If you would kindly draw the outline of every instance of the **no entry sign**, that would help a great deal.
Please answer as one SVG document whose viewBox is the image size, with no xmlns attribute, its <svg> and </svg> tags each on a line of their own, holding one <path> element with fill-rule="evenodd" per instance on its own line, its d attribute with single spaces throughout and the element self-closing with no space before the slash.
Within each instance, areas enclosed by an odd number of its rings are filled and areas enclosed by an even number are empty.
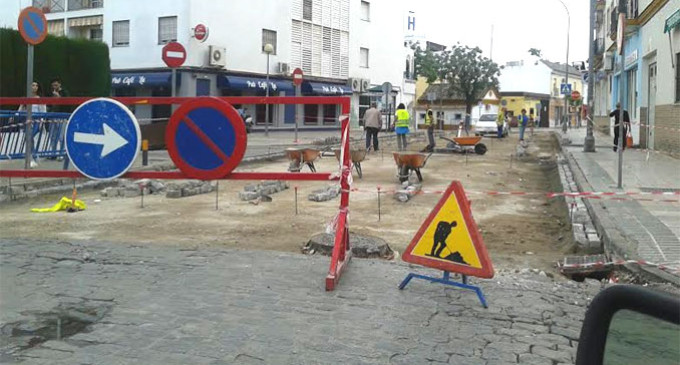
<svg viewBox="0 0 680 365">
<path fill-rule="evenodd" d="M 28 43 L 32 45 L 36 45 L 41 43 L 47 35 L 47 21 L 42 11 L 35 7 L 28 7 L 23 9 L 19 16 L 18 23 L 18 29 L 23 39 Z"/>
<path fill-rule="evenodd" d="M 162 52 L 162 58 L 168 67 L 173 68 L 181 67 L 184 63 L 186 59 L 186 51 L 184 47 L 180 43 L 176 42 L 170 42 L 163 47 Z"/>
<path fill-rule="evenodd" d="M 204 97 L 191 100 L 181 105 L 172 115 L 166 130 L 166 143 L 170 157 L 175 164 L 183 173 L 192 178 L 206 180 L 214 180 L 222 178 L 228 175 L 236 168 L 244 156 L 247 143 L 247 136 L 245 126 L 237 111 L 229 104 L 217 98 L 209 97 Z"/>
<path fill-rule="evenodd" d="M 298 86 L 302 84 L 303 80 L 303 72 L 300 68 L 296 68 L 293 72 L 292 74 L 293 78 L 293 84 L 296 86 Z"/>
</svg>

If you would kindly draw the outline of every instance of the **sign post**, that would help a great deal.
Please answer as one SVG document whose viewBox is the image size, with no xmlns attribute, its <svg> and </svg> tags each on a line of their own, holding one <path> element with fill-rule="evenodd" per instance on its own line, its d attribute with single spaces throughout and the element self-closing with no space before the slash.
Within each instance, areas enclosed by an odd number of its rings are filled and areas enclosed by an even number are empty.
<svg viewBox="0 0 680 365">
<path fill-rule="evenodd" d="M 169 42 L 163 47 L 162 52 L 162 59 L 166 64 L 172 70 L 171 85 L 171 96 L 174 97 L 176 96 L 176 68 L 181 67 L 184 63 L 186 59 L 187 54 L 185 49 L 180 43 L 176 42 Z M 173 108 L 174 111 L 174 105 Z"/>
<path fill-rule="evenodd" d="M 303 81 L 303 72 L 300 68 L 296 68 L 293 72 L 293 83 L 295 87 L 295 93 L 296 97 L 301 97 L 301 85 Z M 302 105 L 298 104 L 295 110 L 295 127 L 294 125 L 295 133 L 295 138 L 294 142 L 299 144 L 298 133 L 298 127 L 299 121 L 302 117 Z"/>
<path fill-rule="evenodd" d="M 391 126 L 391 106 L 390 97 L 392 89 L 392 84 L 388 82 L 386 82 L 382 84 L 382 90 L 384 95 L 385 101 L 385 105 L 388 113 L 387 124 L 387 130 L 390 130 Z"/>
<path fill-rule="evenodd" d="M 40 44 L 47 37 L 47 21 L 44 15 L 40 9 L 33 7 L 26 7 L 20 14 L 18 20 L 18 28 L 21 35 L 27 44 L 27 63 L 26 96 L 32 98 L 33 67 L 34 61 L 34 45 Z M 26 114 L 25 137 L 26 142 L 25 153 L 25 169 L 31 168 L 30 164 L 32 157 L 33 147 L 33 134 L 32 105 L 27 103 L 26 108 L 27 116 Z"/>
<path fill-rule="evenodd" d="M 624 98 L 623 94 L 624 90 L 625 59 L 624 46 L 625 48 L 624 40 L 625 24 L 626 16 L 624 12 L 625 10 L 625 4 L 623 0 L 619 0 L 619 13 L 617 35 L 617 39 L 618 53 L 620 58 L 619 87 L 619 127 L 619 136 L 617 150 L 618 148 L 618 165 L 617 188 L 622 189 L 622 183 L 623 151 L 624 142 L 626 137 L 624 131 L 624 109 L 623 102 Z"/>
</svg>

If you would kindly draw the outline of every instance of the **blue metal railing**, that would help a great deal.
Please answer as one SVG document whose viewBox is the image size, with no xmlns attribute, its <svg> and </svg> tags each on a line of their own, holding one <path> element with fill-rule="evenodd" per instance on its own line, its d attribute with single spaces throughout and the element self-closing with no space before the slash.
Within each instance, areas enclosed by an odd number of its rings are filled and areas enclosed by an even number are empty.
<svg viewBox="0 0 680 365">
<path fill-rule="evenodd" d="M 35 159 L 40 158 L 51 158 L 64 157 L 66 153 L 64 141 L 64 134 L 66 123 L 71 113 L 51 113 L 32 113 L 32 129 L 29 134 L 33 137 L 33 147 L 32 154 Z M 26 112 L 0 110 L 0 160 L 17 159 L 25 159 L 27 126 Z"/>
</svg>

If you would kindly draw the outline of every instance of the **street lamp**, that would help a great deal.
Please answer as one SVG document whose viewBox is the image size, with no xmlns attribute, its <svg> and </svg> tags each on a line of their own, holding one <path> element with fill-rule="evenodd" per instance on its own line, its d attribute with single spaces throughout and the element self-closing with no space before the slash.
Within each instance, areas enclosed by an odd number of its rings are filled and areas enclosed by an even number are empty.
<svg viewBox="0 0 680 365">
<path fill-rule="evenodd" d="M 264 51 L 267 55 L 266 83 L 266 97 L 269 97 L 269 81 L 270 59 L 270 55 L 274 52 L 274 48 L 271 44 L 267 43 L 264 47 Z M 265 105 L 265 136 L 267 137 L 269 136 L 268 132 L 269 116 L 269 105 L 267 102 Z"/>
<path fill-rule="evenodd" d="M 567 14 L 568 25 L 567 28 L 567 44 L 566 51 L 565 74 L 565 85 L 568 85 L 568 71 L 569 49 L 569 44 L 570 22 L 570 16 L 569 11 L 566 5 L 562 0 L 558 0 L 564 7 Z M 562 128 L 563 133 L 566 133 L 567 129 L 567 120 L 566 116 L 568 115 L 568 99 L 566 93 L 564 96 L 564 112 Z"/>
<path fill-rule="evenodd" d="M 593 71 L 595 48 L 595 41 L 596 37 L 594 37 L 595 27 L 595 16 L 596 0 L 590 0 L 590 15 L 589 38 L 589 48 L 588 83 L 587 114 L 587 133 L 584 142 L 584 152 L 595 152 L 595 141 L 593 133 L 593 121 L 594 97 L 593 93 L 594 79 Z"/>
</svg>

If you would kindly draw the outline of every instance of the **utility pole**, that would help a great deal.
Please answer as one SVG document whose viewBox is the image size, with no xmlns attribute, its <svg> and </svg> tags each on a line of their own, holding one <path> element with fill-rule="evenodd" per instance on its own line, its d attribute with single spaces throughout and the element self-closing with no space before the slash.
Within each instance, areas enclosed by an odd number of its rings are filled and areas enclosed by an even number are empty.
<svg viewBox="0 0 680 365">
<path fill-rule="evenodd" d="M 567 30 L 567 41 L 566 50 L 565 73 L 565 85 L 568 85 L 568 70 L 569 72 L 568 65 L 569 56 L 570 24 L 570 14 L 567 6 L 562 0 L 558 0 L 564 7 L 567 14 L 567 19 L 568 23 Z M 564 111 L 562 129 L 563 133 L 567 133 L 568 113 L 568 98 L 567 94 L 564 94 Z"/>
<path fill-rule="evenodd" d="M 594 80 L 593 69 L 596 37 L 594 37 L 595 31 L 595 18 L 596 0 L 590 0 L 590 11 L 589 44 L 588 78 L 587 117 L 587 134 L 584 141 L 584 152 L 595 152 L 595 141 L 593 133 L 593 115 L 594 105 L 593 101 L 594 99 L 593 92 Z"/>
</svg>

